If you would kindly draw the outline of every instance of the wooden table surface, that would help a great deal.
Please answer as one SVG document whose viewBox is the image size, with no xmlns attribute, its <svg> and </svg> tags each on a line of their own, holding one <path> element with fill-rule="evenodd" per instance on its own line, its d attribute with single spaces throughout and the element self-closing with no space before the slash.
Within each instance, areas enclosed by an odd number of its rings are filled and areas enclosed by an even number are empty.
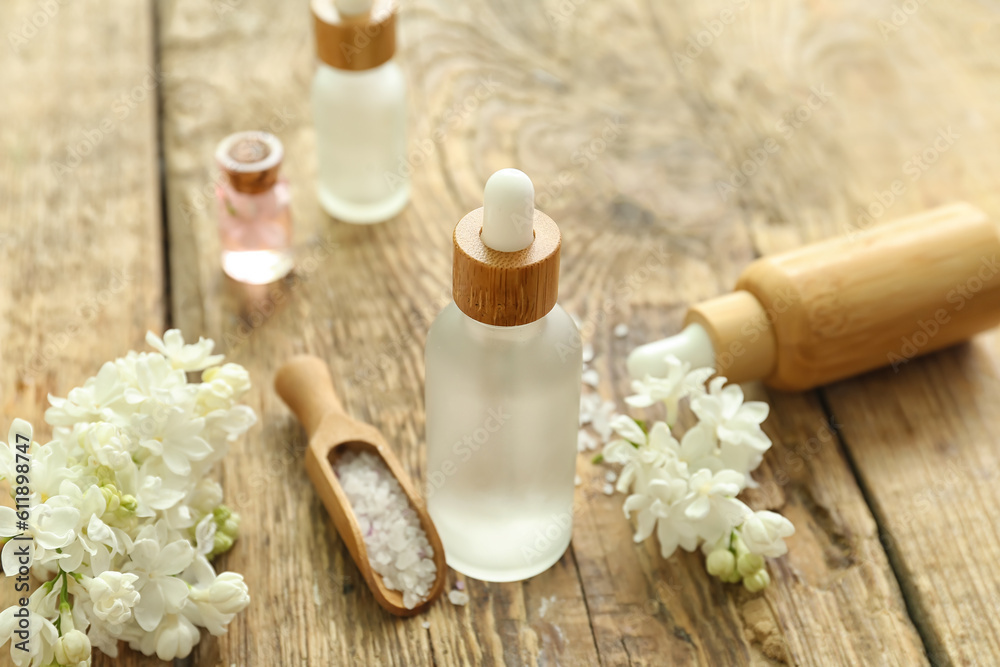
<svg viewBox="0 0 1000 667">
<path fill-rule="evenodd" d="M 552 570 L 521 584 L 467 583 L 469 606 L 439 602 L 423 617 L 401 620 L 385 615 L 371 598 L 303 471 L 304 433 L 271 389 L 274 371 L 289 355 L 308 351 L 328 359 L 347 409 L 382 429 L 415 479 L 423 481 L 423 345 L 428 326 L 450 295 L 451 229 L 465 212 L 480 205 L 483 183 L 494 170 L 514 165 L 533 177 L 540 207 L 560 224 L 564 237 L 561 303 L 583 320 L 604 398 L 620 402 L 629 389 L 623 361 L 632 346 L 676 331 L 687 304 L 726 291 L 753 257 L 858 229 L 858 209 L 871 208 L 874 223 L 960 199 L 1000 215 L 1000 6 L 981 1 L 681 0 L 406 0 L 402 11 L 400 60 L 410 87 L 413 203 L 391 223 L 359 228 L 329 220 L 314 199 L 315 140 L 307 97 L 315 60 L 306 0 L 108 0 L 104 2 L 3 0 L 0 21 L 7 44 L 0 48 L 0 392 L 5 420 L 22 415 L 41 428 L 47 393 L 62 395 L 125 350 L 142 347 L 145 331 L 179 326 L 188 337 L 211 336 L 256 382 L 248 401 L 262 418 L 219 469 L 228 500 L 243 515 L 243 536 L 218 566 L 245 573 L 253 602 L 222 638 L 204 637 L 190 663 L 199 666 L 767 664 L 830 665 L 1000 665 L 1000 489 L 1000 336 L 991 331 L 956 349 L 801 395 L 746 388 L 773 406 L 765 428 L 775 443 L 746 498 L 753 507 L 778 509 L 798 526 L 787 556 L 771 564 L 773 585 L 759 596 L 708 577 L 700 553 L 661 559 L 653 542 L 634 546 L 620 496 L 603 495 L 603 470 L 581 455 L 572 547 Z M 214 145 L 226 133 L 269 128 L 286 144 L 285 174 L 293 181 L 298 270 L 285 284 L 250 290 L 222 277 L 212 198 Z M 762 162 L 739 187 L 721 187 L 755 154 Z M 94 665 L 157 665 L 128 650 L 118 661 L 96 656 Z M 631 327 L 625 340 L 611 334 L 619 322 Z"/>
</svg>

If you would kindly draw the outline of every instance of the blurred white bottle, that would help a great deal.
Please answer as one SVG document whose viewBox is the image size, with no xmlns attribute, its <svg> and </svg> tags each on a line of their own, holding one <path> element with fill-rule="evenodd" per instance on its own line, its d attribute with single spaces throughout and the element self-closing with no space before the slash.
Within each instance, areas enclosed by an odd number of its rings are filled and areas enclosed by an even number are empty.
<svg viewBox="0 0 1000 667">
<path fill-rule="evenodd" d="M 318 196 L 321 205 L 330 216 L 346 222 L 364 224 L 385 221 L 397 215 L 408 202 L 410 189 L 406 159 L 406 88 L 403 72 L 393 58 L 396 45 L 396 6 L 388 0 L 311 0 L 319 64 L 312 85 L 312 104 L 318 155 Z"/>
<path fill-rule="evenodd" d="M 465 215 L 454 232 L 453 302 L 434 321 L 426 342 L 427 507 L 442 540 L 448 565 L 467 576 L 487 581 L 519 581 L 538 574 L 557 562 L 570 543 L 582 367 L 581 335 L 571 317 L 557 303 L 561 239 L 558 227 L 549 217 L 533 208 L 533 187 L 525 173 L 507 168 L 491 176 L 484 191 L 484 207 Z"/>
</svg>

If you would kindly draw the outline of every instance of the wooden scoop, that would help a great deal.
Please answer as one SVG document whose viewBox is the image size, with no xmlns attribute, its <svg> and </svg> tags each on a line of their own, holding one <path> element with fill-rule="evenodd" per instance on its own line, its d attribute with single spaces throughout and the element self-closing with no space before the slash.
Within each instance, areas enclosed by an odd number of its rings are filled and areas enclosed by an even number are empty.
<svg viewBox="0 0 1000 667">
<path fill-rule="evenodd" d="M 379 604 L 388 611 L 399 616 L 415 615 L 426 609 L 443 590 L 446 572 L 445 554 L 439 536 L 420 498 L 398 460 L 377 429 L 367 424 L 356 421 L 345 413 L 335 393 L 329 370 L 325 362 L 314 356 L 297 356 L 280 368 L 274 381 L 277 393 L 300 419 L 309 438 L 305 464 L 307 472 L 353 559 Z M 334 471 L 334 461 L 347 449 L 372 452 L 381 458 L 408 498 L 419 519 L 433 552 L 433 560 L 437 569 L 436 578 L 425 601 L 410 610 L 404 606 L 402 592 L 386 588 L 381 577 L 371 566 L 365 543 L 356 517 Z"/>
</svg>

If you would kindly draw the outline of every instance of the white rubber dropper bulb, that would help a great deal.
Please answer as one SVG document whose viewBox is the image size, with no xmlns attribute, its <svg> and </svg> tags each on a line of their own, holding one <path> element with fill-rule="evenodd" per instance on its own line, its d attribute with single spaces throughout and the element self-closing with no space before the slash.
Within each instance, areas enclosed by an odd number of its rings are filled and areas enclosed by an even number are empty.
<svg viewBox="0 0 1000 667">
<path fill-rule="evenodd" d="M 340 15 L 349 17 L 361 15 L 371 10 L 373 4 L 373 0 L 335 0 L 334 3 Z"/>
<path fill-rule="evenodd" d="M 714 347 L 710 337 L 703 327 L 697 324 L 690 324 L 680 333 L 674 336 L 637 347 L 630 354 L 627 361 L 627 367 L 632 379 L 644 379 L 647 375 L 655 377 L 666 377 L 669 369 L 665 359 L 671 355 L 691 364 L 693 368 L 715 367 Z"/>
<path fill-rule="evenodd" d="M 533 221 L 534 215 L 534 189 L 530 178 L 520 170 L 509 168 L 496 171 L 488 180 L 484 188 L 483 225 L 480 239 L 488 247 L 499 252 L 512 252 L 522 250 L 530 246 L 534 239 Z"/>
</svg>

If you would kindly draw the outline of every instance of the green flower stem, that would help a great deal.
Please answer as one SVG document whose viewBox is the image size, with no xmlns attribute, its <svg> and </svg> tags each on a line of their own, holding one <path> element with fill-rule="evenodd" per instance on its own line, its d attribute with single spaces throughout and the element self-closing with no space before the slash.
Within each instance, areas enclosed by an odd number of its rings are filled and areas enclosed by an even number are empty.
<svg viewBox="0 0 1000 667">
<path fill-rule="evenodd" d="M 68 605 L 68 580 L 67 573 L 60 569 L 60 577 L 62 578 L 62 582 L 60 594 L 60 607 L 64 604 Z"/>
</svg>

